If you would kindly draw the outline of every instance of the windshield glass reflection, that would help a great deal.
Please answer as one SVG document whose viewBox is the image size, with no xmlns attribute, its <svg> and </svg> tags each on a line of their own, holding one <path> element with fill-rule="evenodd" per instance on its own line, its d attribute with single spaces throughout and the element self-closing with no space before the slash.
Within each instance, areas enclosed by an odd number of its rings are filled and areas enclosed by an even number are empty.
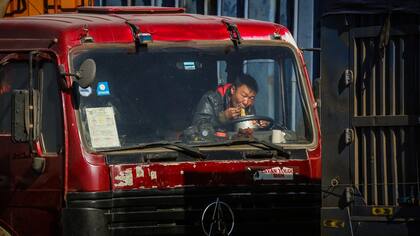
<svg viewBox="0 0 420 236">
<path fill-rule="evenodd" d="M 210 46 L 196 44 L 192 46 L 155 46 L 139 52 L 134 52 L 127 48 L 97 48 L 80 50 L 73 54 L 73 66 L 77 69 L 85 59 L 92 58 L 96 63 L 97 70 L 95 82 L 89 88 L 81 88 L 75 83 L 74 88 L 82 136 L 89 149 L 100 150 L 115 149 L 137 145 L 141 143 L 176 141 L 192 144 L 211 143 L 233 139 L 251 138 L 281 144 L 310 143 L 313 137 L 310 119 L 301 91 L 301 85 L 295 56 L 290 48 L 278 45 L 241 45 L 238 50 L 226 45 Z"/>
</svg>

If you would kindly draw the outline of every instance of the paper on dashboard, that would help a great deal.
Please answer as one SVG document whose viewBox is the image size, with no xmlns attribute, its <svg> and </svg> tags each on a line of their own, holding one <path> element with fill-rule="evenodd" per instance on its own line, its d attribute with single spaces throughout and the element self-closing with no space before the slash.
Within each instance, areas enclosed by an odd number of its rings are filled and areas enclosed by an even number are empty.
<svg viewBox="0 0 420 236">
<path fill-rule="evenodd" d="M 118 133 L 115 120 L 115 115 L 113 107 L 99 107 L 95 108 L 85 108 L 86 113 L 89 131 L 91 143 L 93 148 L 97 148 L 118 147 L 120 146 L 120 142 L 118 137 Z"/>
</svg>

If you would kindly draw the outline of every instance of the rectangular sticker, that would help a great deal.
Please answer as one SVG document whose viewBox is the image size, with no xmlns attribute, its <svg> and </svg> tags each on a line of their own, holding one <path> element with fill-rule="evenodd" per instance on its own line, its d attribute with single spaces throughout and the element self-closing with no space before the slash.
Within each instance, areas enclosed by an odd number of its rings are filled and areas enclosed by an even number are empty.
<svg viewBox="0 0 420 236">
<path fill-rule="evenodd" d="M 184 69 L 187 70 L 195 70 L 196 68 L 195 63 L 193 62 L 184 62 Z"/>
<path fill-rule="evenodd" d="M 293 168 L 283 167 L 274 167 L 255 172 L 254 177 L 253 175 L 254 180 L 293 180 L 294 176 L 294 173 Z"/>
<path fill-rule="evenodd" d="M 118 135 L 113 107 L 100 107 L 96 108 L 85 108 L 87 119 L 92 147 L 97 148 L 116 147 L 120 146 Z"/>
</svg>

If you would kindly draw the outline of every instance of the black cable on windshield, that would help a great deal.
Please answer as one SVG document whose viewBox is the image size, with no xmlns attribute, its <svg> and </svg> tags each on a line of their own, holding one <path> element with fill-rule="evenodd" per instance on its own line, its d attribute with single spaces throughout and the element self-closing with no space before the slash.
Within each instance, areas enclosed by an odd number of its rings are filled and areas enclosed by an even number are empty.
<svg viewBox="0 0 420 236">
<path fill-rule="evenodd" d="M 229 36 L 234 45 L 235 49 L 238 49 L 238 46 L 241 42 L 241 36 L 239 31 L 237 27 L 233 22 L 229 22 L 227 19 L 223 19 L 222 22 L 223 23 L 225 24 L 229 33 Z"/>
</svg>

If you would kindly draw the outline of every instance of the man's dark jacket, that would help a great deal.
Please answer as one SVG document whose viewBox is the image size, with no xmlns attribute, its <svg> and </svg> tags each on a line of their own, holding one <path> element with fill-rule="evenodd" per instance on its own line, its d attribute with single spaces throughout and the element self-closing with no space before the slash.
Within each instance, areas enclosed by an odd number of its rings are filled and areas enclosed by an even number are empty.
<svg viewBox="0 0 420 236">
<path fill-rule="evenodd" d="M 222 128 L 226 126 L 228 122 L 225 117 L 223 113 L 227 108 L 231 107 L 231 90 L 232 84 L 226 84 L 218 87 L 216 91 L 210 91 L 203 95 L 203 96 L 199 102 L 193 117 L 193 125 L 199 127 L 203 125 L 209 125 L 215 129 Z M 246 109 L 246 114 L 249 115 L 255 114 L 255 110 L 253 106 L 251 106 Z"/>
</svg>

